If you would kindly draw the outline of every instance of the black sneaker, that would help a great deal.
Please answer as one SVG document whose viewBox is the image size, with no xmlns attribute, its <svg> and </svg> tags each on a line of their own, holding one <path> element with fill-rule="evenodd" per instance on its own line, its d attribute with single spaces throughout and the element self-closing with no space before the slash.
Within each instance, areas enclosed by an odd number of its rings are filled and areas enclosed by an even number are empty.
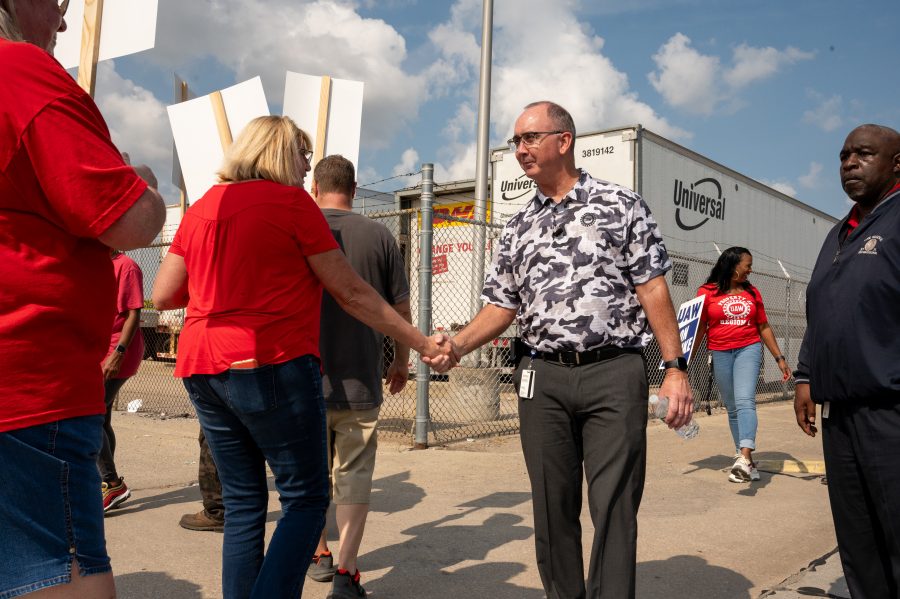
<svg viewBox="0 0 900 599">
<path fill-rule="evenodd" d="M 360 584 L 360 574 L 358 570 L 353 576 L 346 570 L 339 569 L 334 576 L 331 590 L 326 597 L 326 599 L 357 599 L 367 597 L 367 593 Z"/>
<path fill-rule="evenodd" d="M 318 582 L 327 582 L 331 581 L 337 572 L 337 568 L 333 562 L 333 555 L 329 552 L 312 556 L 312 561 L 306 573 L 307 577 Z"/>
</svg>

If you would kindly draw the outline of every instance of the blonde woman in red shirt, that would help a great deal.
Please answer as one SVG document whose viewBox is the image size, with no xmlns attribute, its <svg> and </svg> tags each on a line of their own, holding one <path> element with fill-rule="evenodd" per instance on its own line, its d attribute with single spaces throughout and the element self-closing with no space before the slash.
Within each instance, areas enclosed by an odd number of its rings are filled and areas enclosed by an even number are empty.
<svg viewBox="0 0 900 599">
<path fill-rule="evenodd" d="M 354 272 L 335 240 L 318 206 L 303 188 L 304 177 L 310 169 L 311 141 L 289 118 L 271 116 L 251 120 L 229 149 L 217 184 L 188 209 L 159 272 L 152 295 L 158 309 L 188 308 L 179 344 L 175 376 L 182 377 L 219 471 L 225 509 L 223 552 L 223 598 L 228 599 L 298 597 L 323 525 L 329 500 L 324 407 L 319 356 L 319 328 L 323 286 L 348 314 L 419 352 L 439 372 L 449 367 L 449 343 L 442 348 L 418 332 Z M 264 551 L 268 496 L 266 464 L 270 466 L 283 511 L 268 548 Z"/>
<path fill-rule="evenodd" d="M 760 477 L 751 453 L 756 449 L 757 418 L 756 407 L 756 386 L 760 370 L 763 344 L 772 353 L 786 381 L 791 376 L 791 370 L 780 350 L 767 318 L 761 294 L 747 279 L 752 271 L 752 254 L 744 247 L 730 247 L 721 254 L 706 283 L 699 288 L 698 295 L 705 296 L 702 320 L 708 347 L 712 355 L 714 373 L 718 388 L 727 409 L 729 423 L 736 450 L 735 461 L 729 475 L 729 481 L 737 483 L 757 481 Z"/>
</svg>

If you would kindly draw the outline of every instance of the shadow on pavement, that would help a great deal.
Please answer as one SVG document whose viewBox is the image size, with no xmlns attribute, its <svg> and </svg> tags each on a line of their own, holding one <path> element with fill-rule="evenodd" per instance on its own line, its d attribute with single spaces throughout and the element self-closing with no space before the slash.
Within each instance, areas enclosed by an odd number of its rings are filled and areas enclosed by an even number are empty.
<svg viewBox="0 0 900 599">
<path fill-rule="evenodd" d="M 201 499 L 199 489 L 196 485 L 185 487 L 181 487 L 151 496 L 141 496 L 139 490 L 133 490 L 132 495 L 121 507 L 110 510 L 106 515 L 107 519 L 173 504 L 197 502 L 199 505 Z"/>
<path fill-rule="evenodd" d="M 522 516 L 497 510 L 508 509 L 530 499 L 529 493 L 499 492 L 458 506 L 459 512 L 445 516 L 437 520 L 405 529 L 402 534 L 411 537 L 404 542 L 375 550 L 360 557 L 360 565 L 367 571 L 390 569 L 385 575 L 366 584 L 367 590 L 380 597 L 426 596 L 431 599 L 476 597 L 541 599 L 543 592 L 517 586 L 508 580 L 526 570 L 522 564 L 507 562 L 492 562 L 488 564 L 469 564 L 484 561 L 490 552 L 511 542 L 526 540 L 534 534 L 530 527 L 519 525 L 523 520 Z M 464 518 L 467 524 L 457 523 Z"/>
<path fill-rule="evenodd" d="M 170 599 L 200 599 L 202 595 L 200 586 L 185 580 L 175 579 L 162 572 L 138 572 L 115 577 L 116 592 L 119 597 L 131 599 L 156 599 L 163 597 Z"/>
<path fill-rule="evenodd" d="M 408 481 L 410 477 L 410 471 L 406 471 L 373 480 L 372 491 L 370 499 L 370 511 L 387 514 L 392 514 L 412 509 L 422 501 L 426 494 L 423 488 Z"/>
<path fill-rule="evenodd" d="M 670 599 L 751 599 L 750 590 L 754 586 L 752 582 L 742 575 L 722 567 L 710 565 L 705 559 L 695 556 L 679 555 L 668 559 L 637 563 L 637 597 L 641 599 L 654 599 L 663 597 Z"/>
</svg>

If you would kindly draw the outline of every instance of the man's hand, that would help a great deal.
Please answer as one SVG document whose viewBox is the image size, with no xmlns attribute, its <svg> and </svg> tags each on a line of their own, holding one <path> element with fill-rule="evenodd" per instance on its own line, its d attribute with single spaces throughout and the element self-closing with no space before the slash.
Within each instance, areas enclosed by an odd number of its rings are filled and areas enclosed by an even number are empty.
<svg viewBox="0 0 900 599">
<path fill-rule="evenodd" d="M 667 369 L 663 382 L 658 393 L 659 396 L 666 396 L 669 400 L 669 408 L 665 421 L 670 428 L 676 429 L 688 423 L 693 415 L 693 398 L 688 379 L 687 373 L 677 369 Z"/>
<path fill-rule="evenodd" d="M 808 383 L 800 383 L 795 386 L 795 392 L 794 407 L 797 423 L 804 433 L 814 438 L 818 430 L 815 425 L 816 419 L 816 406 L 811 397 Z"/>
<path fill-rule="evenodd" d="M 409 376 L 409 371 L 408 364 L 404 361 L 399 361 L 394 359 L 388 369 L 385 378 L 390 394 L 395 394 L 399 392 L 406 386 Z"/>
<path fill-rule="evenodd" d="M 422 361 L 429 365 L 432 369 L 439 373 L 445 373 L 458 364 L 460 356 L 449 336 L 443 333 L 438 333 L 428 339 L 428 346 L 422 354 Z"/>
<path fill-rule="evenodd" d="M 108 380 L 114 378 L 120 371 L 124 355 L 117 351 L 112 351 L 102 365 L 102 369 L 104 380 Z"/>
</svg>

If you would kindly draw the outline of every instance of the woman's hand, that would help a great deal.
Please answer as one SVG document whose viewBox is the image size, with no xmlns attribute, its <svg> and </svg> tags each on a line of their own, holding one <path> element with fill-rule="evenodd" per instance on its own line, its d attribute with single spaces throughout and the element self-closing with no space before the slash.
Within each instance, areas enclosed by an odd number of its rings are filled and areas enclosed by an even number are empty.
<svg viewBox="0 0 900 599">
<path fill-rule="evenodd" d="M 792 376 L 792 369 L 788 365 L 786 360 L 784 357 L 780 357 L 780 359 L 777 359 L 777 363 L 782 373 L 783 377 L 783 381 L 788 381 Z"/>
</svg>

